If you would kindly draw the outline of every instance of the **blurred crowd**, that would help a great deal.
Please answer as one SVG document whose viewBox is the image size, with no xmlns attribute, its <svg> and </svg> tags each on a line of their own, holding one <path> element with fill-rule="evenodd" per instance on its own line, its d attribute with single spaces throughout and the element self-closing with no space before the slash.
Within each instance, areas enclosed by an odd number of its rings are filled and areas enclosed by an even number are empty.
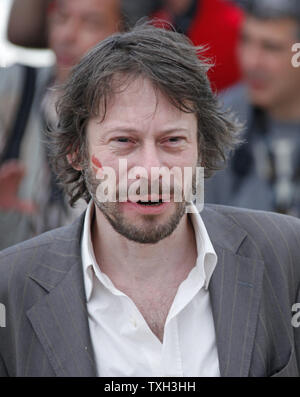
<svg viewBox="0 0 300 397">
<path fill-rule="evenodd" d="M 50 48 L 56 56 L 56 63 L 48 67 L 38 68 L 20 64 L 0 69 L 0 249 L 27 239 L 45 231 L 71 222 L 86 207 L 83 202 L 75 208 L 70 207 L 49 165 L 46 130 L 48 125 L 56 122 L 55 104 L 60 95 L 60 87 L 67 78 L 71 69 L 89 49 L 114 32 L 126 29 L 143 17 L 153 18 L 154 22 L 167 21 L 178 31 L 188 36 L 194 44 L 203 46 L 203 56 L 209 57 L 213 65 L 209 72 L 210 82 L 225 112 L 230 112 L 230 116 L 238 119 L 242 126 L 242 142 L 222 171 L 217 172 L 205 185 L 205 202 L 276 211 L 300 217 L 300 69 L 292 66 L 292 45 L 300 40 L 300 0 L 71 0 L 15 0 L 12 7 L 7 32 L 8 38 L 13 44 L 33 48 Z"/>
<path fill-rule="evenodd" d="M 239 0 L 245 10 L 245 18 L 241 28 L 237 52 L 239 64 L 241 68 L 242 80 L 238 83 L 220 93 L 220 101 L 224 108 L 230 110 L 242 122 L 244 143 L 231 155 L 230 160 L 225 169 L 206 183 L 206 201 L 261 210 L 268 210 L 300 217 L 300 69 L 292 65 L 293 54 L 292 49 L 294 44 L 300 41 L 300 2 L 296 0 Z"/>
</svg>

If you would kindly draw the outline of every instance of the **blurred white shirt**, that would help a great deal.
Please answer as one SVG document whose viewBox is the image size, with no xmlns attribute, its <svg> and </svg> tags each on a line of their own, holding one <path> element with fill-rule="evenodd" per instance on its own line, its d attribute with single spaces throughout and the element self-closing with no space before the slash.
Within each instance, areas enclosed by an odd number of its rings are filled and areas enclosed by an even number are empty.
<svg viewBox="0 0 300 397">
<path fill-rule="evenodd" d="M 91 221 L 94 211 L 94 205 L 91 200 L 86 213 L 81 246 L 84 280 L 87 304 L 89 327 L 99 377 L 172 377 L 207 376 L 216 377 L 220 376 L 214 324 L 211 308 L 208 288 L 209 282 L 217 262 L 217 257 L 199 212 L 190 214 L 196 237 L 198 255 L 196 265 L 179 287 L 165 323 L 163 343 L 155 336 L 132 300 L 126 295 L 115 287 L 109 277 L 101 271 L 95 259 L 91 238 Z"/>
</svg>

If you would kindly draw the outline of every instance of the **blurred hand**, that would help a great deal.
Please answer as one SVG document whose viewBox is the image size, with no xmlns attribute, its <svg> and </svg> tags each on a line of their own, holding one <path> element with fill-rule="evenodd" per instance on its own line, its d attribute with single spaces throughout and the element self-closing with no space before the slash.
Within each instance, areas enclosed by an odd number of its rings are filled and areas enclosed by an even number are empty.
<svg viewBox="0 0 300 397">
<path fill-rule="evenodd" d="M 36 212 L 36 207 L 33 202 L 27 200 L 23 200 L 18 197 L 18 190 L 21 183 L 25 174 L 25 167 L 20 161 L 16 160 L 9 160 L 3 164 L 0 168 L 0 210 L 14 210 L 26 214 L 31 214 Z"/>
</svg>

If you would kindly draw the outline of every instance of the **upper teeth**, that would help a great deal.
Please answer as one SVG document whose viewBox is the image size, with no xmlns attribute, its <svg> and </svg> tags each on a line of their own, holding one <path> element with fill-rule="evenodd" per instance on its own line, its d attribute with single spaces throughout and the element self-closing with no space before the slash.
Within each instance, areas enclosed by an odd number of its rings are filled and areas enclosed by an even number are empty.
<svg viewBox="0 0 300 397">
<path fill-rule="evenodd" d="M 141 201 L 138 201 L 139 204 L 146 205 L 156 205 L 161 204 L 162 201 L 160 200 L 157 202 L 153 202 L 149 201 L 145 202 Z"/>
</svg>

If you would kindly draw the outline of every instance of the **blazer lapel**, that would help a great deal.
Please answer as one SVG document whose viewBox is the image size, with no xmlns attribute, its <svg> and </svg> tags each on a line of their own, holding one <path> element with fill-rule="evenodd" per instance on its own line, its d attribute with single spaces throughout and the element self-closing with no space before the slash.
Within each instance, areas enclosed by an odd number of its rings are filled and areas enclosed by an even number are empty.
<svg viewBox="0 0 300 397">
<path fill-rule="evenodd" d="M 264 262 L 257 257 L 250 258 L 238 253 L 238 249 L 247 237 L 246 231 L 225 216 L 208 207 L 201 214 L 218 257 L 218 261 L 209 285 L 210 297 L 215 327 L 220 369 L 221 376 L 230 377 L 236 376 L 241 377 L 248 377 L 252 354 L 260 301 L 264 266 Z"/>
<path fill-rule="evenodd" d="M 44 289 L 49 292 L 28 311 L 27 315 L 40 342 L 43 346 L 50 362 L 57 376 L 97 376 L 89 330 L 82 270 L 80 247 L 80 238 L 84 214 L 73 225 L 59 230 L 53 240 L 48 251 L 44 250 L 39 264 L 29 276 Z"/>
</svg>

